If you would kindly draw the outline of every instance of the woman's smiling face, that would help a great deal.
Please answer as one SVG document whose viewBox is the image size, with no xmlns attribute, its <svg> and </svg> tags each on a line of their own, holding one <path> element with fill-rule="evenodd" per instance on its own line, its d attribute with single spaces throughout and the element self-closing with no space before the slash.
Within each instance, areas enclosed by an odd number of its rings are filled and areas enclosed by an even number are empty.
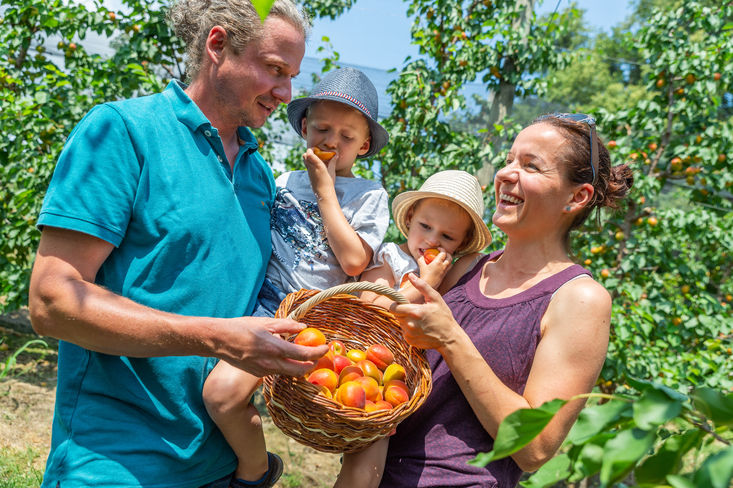
<svg viewBox="0 0 733 488">
<path fill-rule="evenodd" d="M 560 132 L 548 124 L 538 123 L 525 128 L 516 138 L 507 157 L 506 165 L 496 173 L 494 182 L 495 186 L 496 208 L 492 221 L 507 234 L 519 231 L 532 234 L 558 229 L 567 217 L 563 212 L 563 208 L 572 194 L 572 186 L 563 173 L 561 165 L 561 156 L 565 139 Z"/>
</svg>

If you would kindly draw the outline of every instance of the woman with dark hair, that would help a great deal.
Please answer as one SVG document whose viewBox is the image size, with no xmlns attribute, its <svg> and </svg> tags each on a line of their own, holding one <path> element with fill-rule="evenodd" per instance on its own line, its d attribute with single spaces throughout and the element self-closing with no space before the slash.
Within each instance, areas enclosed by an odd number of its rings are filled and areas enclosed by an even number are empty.
<svg viewBox="0 0 733 488">
<path fill-rule="evenodd" d="M 505 164 L 496 174 L 494 184 L 497 205 L 492 222 L 507 235 L 506 248 L 481 257 L 458 261 L 445 279 L 440 293 L 412 274 L 409 279 L 425 298 L 425 303 L 393 306 L 402 324 L 404 337 L 411 345 L 426 349 L 433 376 L 433 390 L 422 407 L 398 426 L 395 434 L 360 453 L 346 455 L 337 486 L 355 486 L 367 483 L 384 487 L 515 487 L 523 471 L 535 471 L 555 454 L 585 403 L 577 399 L 564 406 L 538 437 L 512 456 L 478 468 L 467 463 L 479 453 L 491 451 L 500 422 L 517 409 L 536 407 L 555 398 L 569 399 L 592 390 L 604 361 L 608 342 L 612 300 L 604 287 L 570 257 L 569 232 L 583 223 L 595 208 L 615 207 L 634 182 L 628 165 L 611 167 L 609 154 L 596 132 L 594 118 L 580 114 L 554 114 L 537 119 L 516 137 Z"/>
</svg>

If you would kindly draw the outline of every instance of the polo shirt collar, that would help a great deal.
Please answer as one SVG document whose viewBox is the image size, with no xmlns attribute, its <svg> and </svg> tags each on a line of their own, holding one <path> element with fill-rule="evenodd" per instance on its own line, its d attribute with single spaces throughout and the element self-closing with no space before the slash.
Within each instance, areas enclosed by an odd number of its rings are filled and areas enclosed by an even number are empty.
<svg viewBox="0 0 733 488">
<path fill-rule="evenodd" d="M 168 98 L 179 121 L 188 127 L 193 132 L 207 128 L 212 128 L 212 125 L 200 109 L 190 98 L 184 91 L 187 85 L 175 79 L 170 81 L 163 93 Z M 237 130 L 237 134 L 241 145 L 250 150 L 257 149 L 259 146 L 258 142 L 253 133 L 247 127 L 241 126 Z"/>
</svg>

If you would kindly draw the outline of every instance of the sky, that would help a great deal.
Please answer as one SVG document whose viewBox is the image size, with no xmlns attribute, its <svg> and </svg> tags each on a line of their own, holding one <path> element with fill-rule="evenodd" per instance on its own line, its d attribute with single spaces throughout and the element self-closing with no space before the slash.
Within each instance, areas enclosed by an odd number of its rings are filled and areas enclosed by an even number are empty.
<svg viewBox="0 0 733 488">
<path fill-rule="evenodd" d="M 294 93 L 308 92 L 312 87 L 311 73 L 320 73 L 322 54 L 318 52 L 318 46 L 324 46 L 323 37 L 327 36 L 333 50 L 339 52 L 341 65 L 358 67 L 371 79 L 379 93 L 379 116 L 386 116 L 391 108 L 388 97 L 384 95 L 388 84 L 397 74 L 384 71 L 402 67 L 405 57 L 418 55 L 417 47 L 411 44 L 410 32 L 412 20 L 406 17 L 407 2 L 403 0 L 357 0 L 353 7 L 335 20 L 325 19 L 315 19 L 310 37 L 307 43 L 305 57 L 301 65 L 301 74 L 293 82 Z M 608 31 L 627 17 L 633 0 L 575 0 L 579 7 L 586 10 L 585 18 L 592 29 Z M 539 15 L 567 8 L 572 0 L 536 0 L 536 10 Z M 89 34 L 85 46 L 89 50 L 103 53 L 109 51 L 108 40 Z M 481 82 L 464 84 L 464 94 L 485 94 L 485 87 Z M 123 10 L 122 0 L 105 0 L 104 5 L 113 10 Z M 49 39 L 50 51 L 59 39 Z M 90 0 L 75 0 L 86 4 Z"/>
<path fill-rule="evenodd" d="M 408 55 L 414 56 L 418 54 L 417 48 L 410 43 L 411 20 L 407 20 L 406 13 L 407 3 L 402 0 L 358 0 L 350 10 L 333 21 L 329 19 L 316 19 L 306 51 L 306 57 L 320 58 L 324 56 L 316 51 L 323 36 L 328 36 L 333 47 L 340 55 L 340 60 L 345 64 L 383 69 L 399 68 Z M 593 28 L 607 31 L 626 18 L 631 6 L 629 0 L 577 0 L 579 7 L 586 10 L 586 19 Z M 566 8 L 572 0 L 538 0 L 537 14 L 552 13 L 559 4 L 558 10 Z"/>
</svg>

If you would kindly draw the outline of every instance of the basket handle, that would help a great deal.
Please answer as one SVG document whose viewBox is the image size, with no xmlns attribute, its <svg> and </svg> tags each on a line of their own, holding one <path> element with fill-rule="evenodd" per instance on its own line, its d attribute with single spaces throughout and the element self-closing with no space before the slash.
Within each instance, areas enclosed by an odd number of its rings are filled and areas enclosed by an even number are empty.
<svg viewBox="0 0 733 488">
<path fill-rule="evenodd" d="M 307 313 L 310 309 L 319 303 L 333 296 L 340 294 L 351 294 L 356 291 L 369 291 L 386 296 L 396 302 L 402 304 L 406 304 L 410 302 L 401 294 L 390 287 L 380 284 L 366 281 L 362 281 L 338 285 L 321 291 L 303 303 L 288 315 L 287 318 L 297 320 Z"/>
</svg>

